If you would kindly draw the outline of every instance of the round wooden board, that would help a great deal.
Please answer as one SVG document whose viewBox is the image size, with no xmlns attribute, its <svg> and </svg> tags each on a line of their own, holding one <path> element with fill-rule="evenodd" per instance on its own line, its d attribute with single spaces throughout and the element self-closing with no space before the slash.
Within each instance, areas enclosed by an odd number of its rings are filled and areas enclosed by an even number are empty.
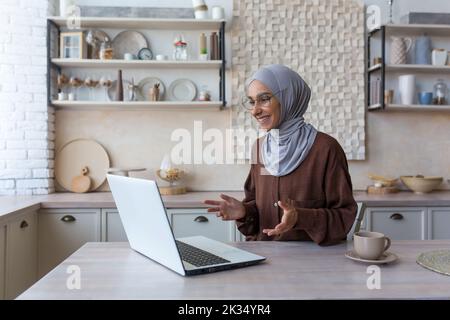
<svg viewBox="0 0 450 320">
<path fill-rule="evenodd" d="M 69 142 L 62 146 L 57 153 L 55 160 L 55 178 L 60 185 L 67 190 L 72 191 L 71 186 L 73 178 L 80 175 L 80 173 L 83 167 L 87 166 L 89 170 L 89 176 L 91 179 L 91 186 L 90 191 L 94 191 L 103 184 L 106 178 L 106 173 L 110 165 L 110 161 L 107 152 L 100 144 L 93 140 L 83 139 L 77 139 Z"/>
</svg>

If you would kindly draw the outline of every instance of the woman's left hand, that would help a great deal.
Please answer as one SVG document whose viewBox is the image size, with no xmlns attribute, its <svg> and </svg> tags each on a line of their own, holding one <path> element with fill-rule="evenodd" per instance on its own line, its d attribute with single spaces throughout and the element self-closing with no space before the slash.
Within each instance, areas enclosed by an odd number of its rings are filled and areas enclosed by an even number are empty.
<svg viewBox="0 0 450 320">
<path fill-rule="evenodd" d="M 263 229 L 263 233 L 268 234 L 266 235 L 270 236 L 278 235 L 284 232 L 288 231 L 294 227 L 297 221 L 297 212 L 295 208 L 291 203 L 283 201 L 278 201 L 278 205 L 284 210 L 283 215 L 281 219 L 281 222 L 277 225 L 276 225 L 274 229 Z"/>
</svg>

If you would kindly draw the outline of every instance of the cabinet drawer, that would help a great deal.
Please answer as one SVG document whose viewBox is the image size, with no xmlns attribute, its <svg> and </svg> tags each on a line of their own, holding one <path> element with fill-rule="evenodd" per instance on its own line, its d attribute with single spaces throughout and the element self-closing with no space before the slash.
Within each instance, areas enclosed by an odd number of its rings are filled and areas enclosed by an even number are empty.
<svg viewBox="0 0 450 320">
<path fill-rule="evenodd" d="M 425 240 L 427 237 L 426 233 L 427 229 L 427 225 L 426 216 L 427 212 L 426 208 L 368 208 L 367 224 L 368 230 L 384 233 L 387 236 L 394 240 Z"/>
<path fill-rule="evenodd" d="M 100 209 L 47 209 L 40 211 L 38 215 L 39 227 L 38 245 L 39 247 L 39 277 L 43 276 L 87 242 L 96 242 L 100 241 Z"/>
<path fill-rule="evenodd" d="M 173 232 L 176 238 L 201 235 L 216 240 L 226 242 L 235 240 L 235 226 L 233 221 L 223 221 L 213 213 L 208 213 L 203 209 L 195 210 L 195 211 L 188 209 L 173 209 L 168 212 Z"/>
<path fill-rule="evenodd" d="M 117 209 L 102 209 L 102 241 L 109 242 L 129 242 L 127 237 L 120 217 Z"/>
<path fill-rule="evenodd" d="M 428 208 L 428 239 L 438 240 L 450 239 L 450 207 L 443 207 L 439 208 Z"/>
<path fill-rule="evenodd" d="M 37 279 L 37 219 L 36 212 L 32 212 L 21 216 L 7 224 L 6 231 L 6 260 L 5 299 L 13 299 L 34 284 Z"/>
</svg>

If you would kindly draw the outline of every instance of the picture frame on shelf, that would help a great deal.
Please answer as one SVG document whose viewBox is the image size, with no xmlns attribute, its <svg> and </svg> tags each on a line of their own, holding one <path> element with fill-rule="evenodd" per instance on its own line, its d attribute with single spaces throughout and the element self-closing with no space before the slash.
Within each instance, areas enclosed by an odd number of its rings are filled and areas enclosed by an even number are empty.
<svg viewBox="0 0 450 320">
<path fill-rule="evenodd" d="M 71 58 L 72 59 L 85 59 L 87 56 L 87 46 L 84 35 L 83 30 L 78 32 L 61 32 L 60 37 L 60 58 L 67 59 Z"/>
</svg>

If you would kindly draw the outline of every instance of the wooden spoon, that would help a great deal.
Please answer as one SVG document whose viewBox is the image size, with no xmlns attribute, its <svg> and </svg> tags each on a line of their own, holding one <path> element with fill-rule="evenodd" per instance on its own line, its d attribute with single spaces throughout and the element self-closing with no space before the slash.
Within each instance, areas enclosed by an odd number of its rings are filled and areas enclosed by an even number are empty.
<svg viewBox="0 0 450 320">
<path fill-rule="evenodd" d="M 73 192 L 79 193 L 83 193 L 88 192 L 91 186 L 91 178 L 87 175 L 89 171 L 88 167 L 86 165 L 81 171 L 81 175 L 73 178 L 71 184 L 71 188 Z"/>
</svg>

